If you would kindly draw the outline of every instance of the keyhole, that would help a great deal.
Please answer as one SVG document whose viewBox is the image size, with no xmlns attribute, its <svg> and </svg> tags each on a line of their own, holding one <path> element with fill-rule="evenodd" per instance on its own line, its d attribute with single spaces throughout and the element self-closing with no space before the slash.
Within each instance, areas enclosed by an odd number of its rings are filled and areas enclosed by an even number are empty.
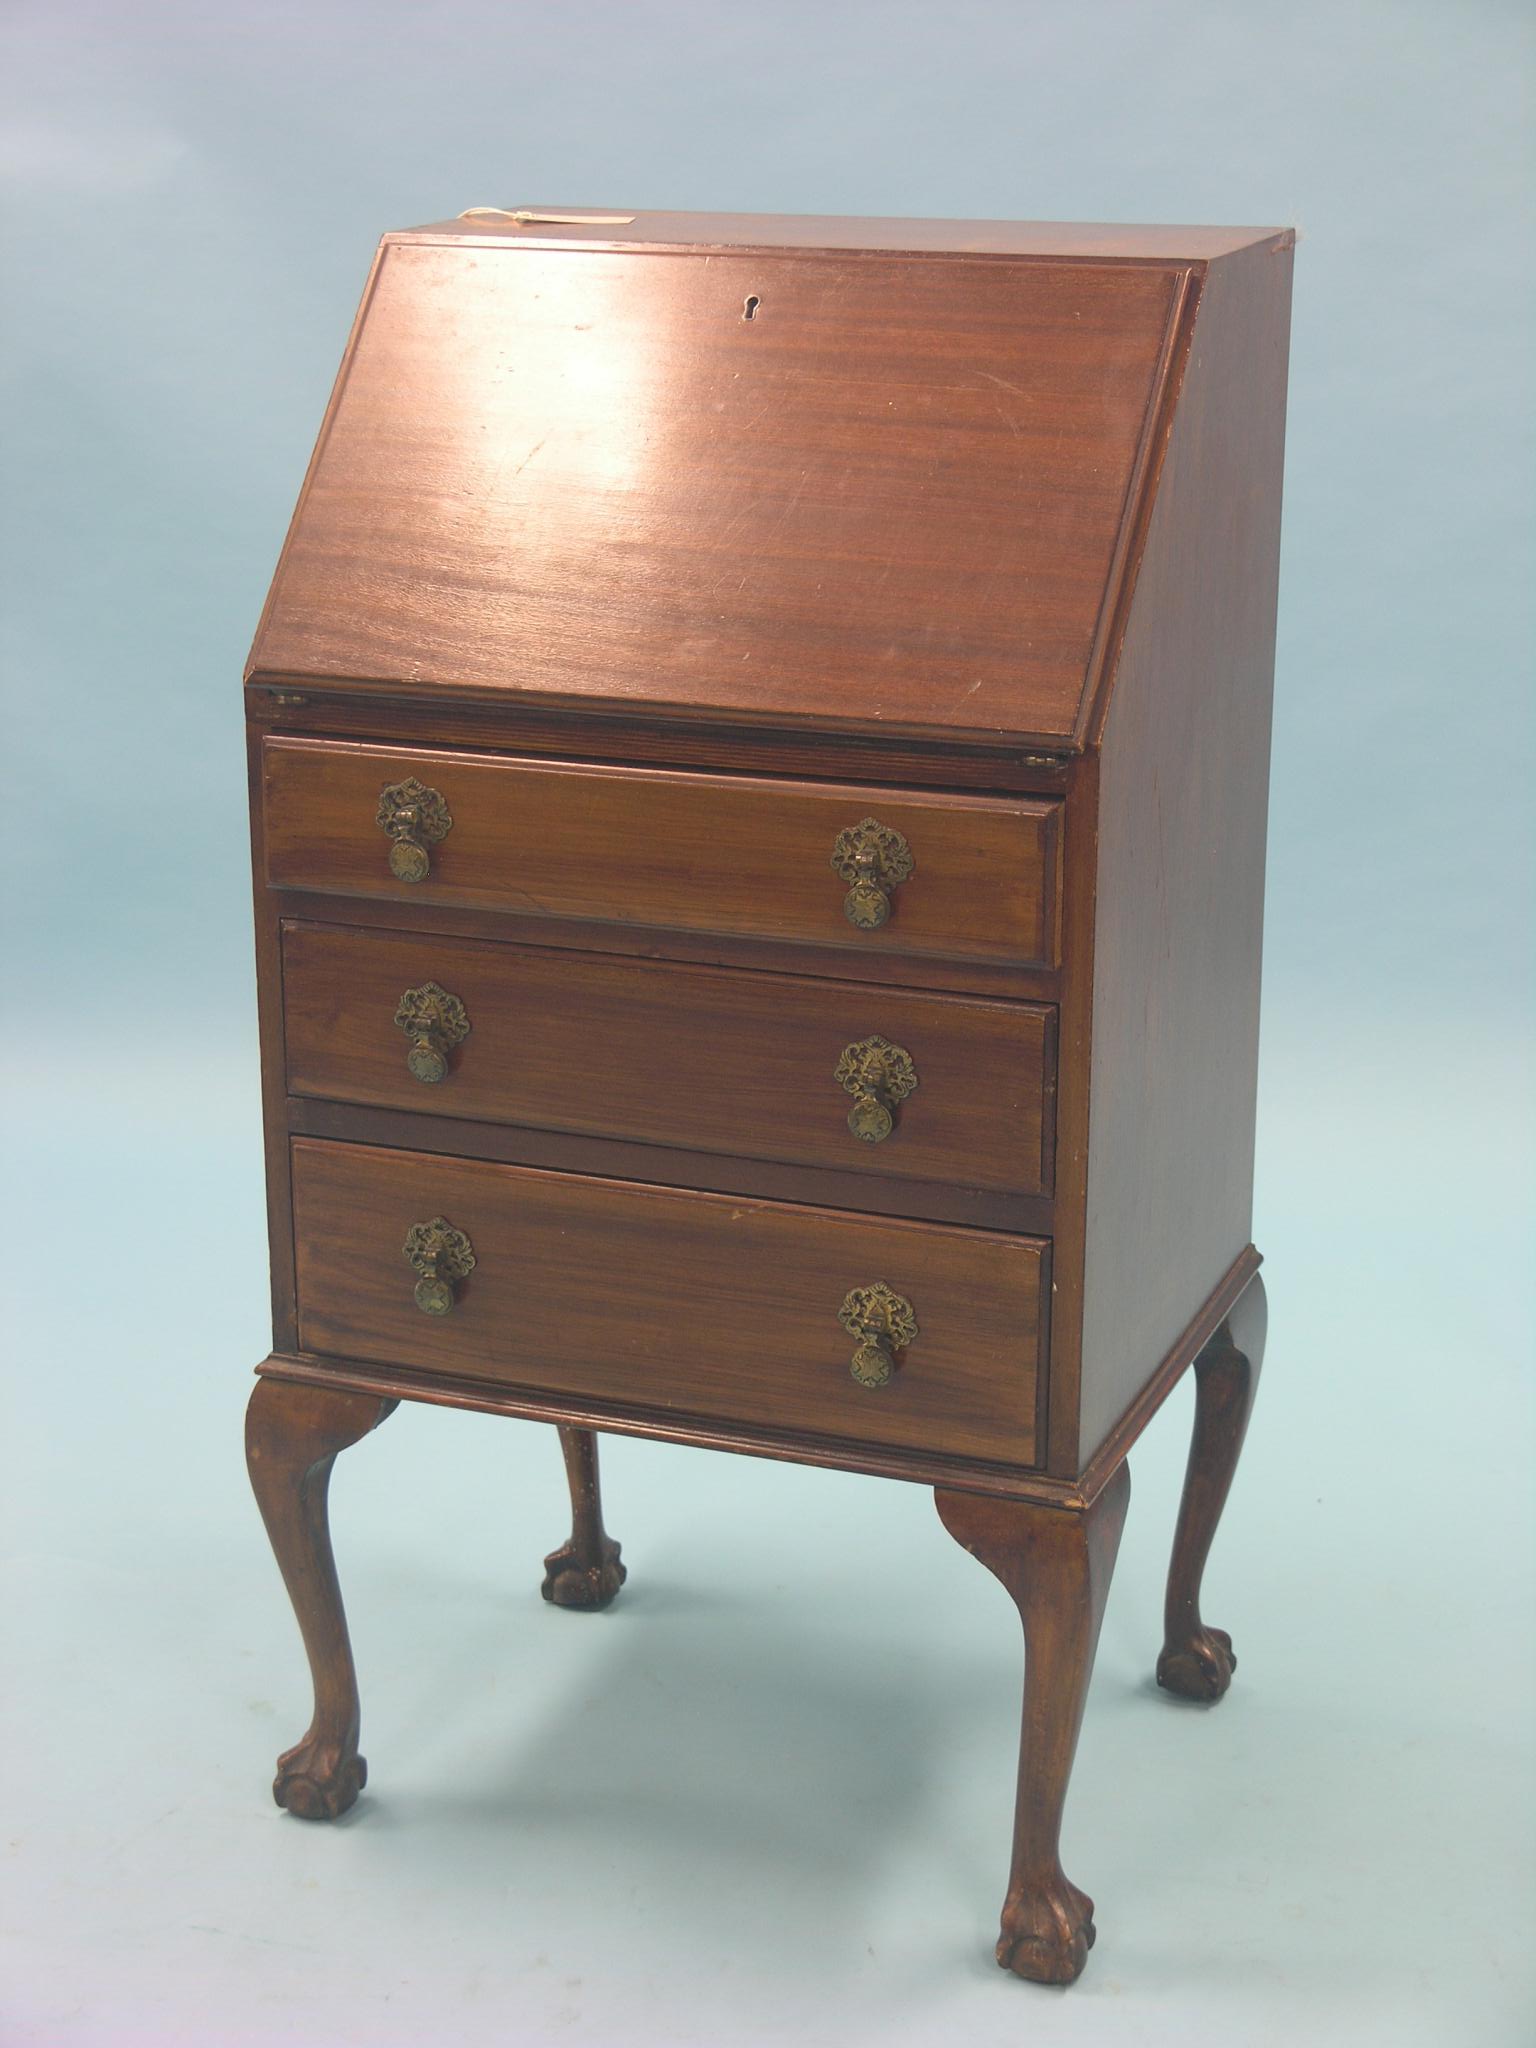
<svg viewBox="0 0 1536 2048">
<path fill-rule="evenodd" d="M 742 317 L 744 321 L 750 321 L 754 319 L 761 302 L 759 295 L 751 295 L 746 298 Z"/>
</svg>

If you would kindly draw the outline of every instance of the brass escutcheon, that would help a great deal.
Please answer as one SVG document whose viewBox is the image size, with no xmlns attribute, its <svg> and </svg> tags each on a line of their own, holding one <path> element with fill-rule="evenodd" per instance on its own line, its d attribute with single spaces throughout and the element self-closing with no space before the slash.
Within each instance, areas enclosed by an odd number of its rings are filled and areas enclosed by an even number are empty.
<svg viewBox="0 0 1536 2048">
<path fill-rule="evenodd" d="M 846 1331 L 859 1340 L 850 1362 L 850 1374 L 862 1385 L 873 1390 L 888 1384 L 897 1365 L 896 1354 L 914 1342 L 920 1333 L 911 1302 L 881 1281 L 868 1286 L 851 1290 L 845 1297 L 837 1317 Z"/>
<path fill-rule="evenodd" d="M 465 1278 L 477 1263 L 469 1237 L 439 1215 L 429 1222 L 412 1224 L 403 1247 L 403 1256 L 419 1276 L 414 1292 L 415 1304 L 427 1315 L 444 1316 L 456 1305 L 455 1283 Z"/>
<path fill-rule="evenodd" d="M 399 783 L 386 786 L 380 793 L 375 822 L 390 837 L 389 864 L 392 873 L 402 882 L 419 883 L 429 875 L 431 862 L 429 848 L 443 839 L 454 823 L 441 793 L 412 776 Z"/>
<path fill-rule="evenodd" d="M 891 914 L 891 891 L 911 876 L 915 864 L 909 843 L 899 831 L 886 826 L 871 816 L 838 833 L 829 865 L 850 885 L 842 906 L 848 921 L 860 929 L 875 929 L 883 925 Z"/>
<path fill-rule="evenodd" d="M 462 1042 L 472 1028 L 461 1000 L 431 980 L 417 988 L 408 989 L 402 994 L 394 1018 L 395 1025 L 405 1032 L 410 1043 L 406 1058 L 409 1072 L 421 1083 L 440 1083 L 449 1071 L 449 1053 Z"/>
<path fill-rule="evenodd" d="M 916 1089 L 919 1077 L 910 1055 L 904 1048 L 875 1034 L 843 1048 L 833 1078 L 855 1100 L 846 1120 L 850 1132 L 866 1144 L 878 1144 L 890 1135 L 895 1123 L 894 1109 Z"/>
</svg>

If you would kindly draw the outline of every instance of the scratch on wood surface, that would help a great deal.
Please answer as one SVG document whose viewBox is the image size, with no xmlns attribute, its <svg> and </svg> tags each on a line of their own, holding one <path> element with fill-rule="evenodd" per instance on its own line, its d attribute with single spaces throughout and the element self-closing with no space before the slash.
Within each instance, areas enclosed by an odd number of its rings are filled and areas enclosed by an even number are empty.
<svg viewBox="0 0 1536 2048">
<path fill-rule="evenodd" d="M 547 442 L 548 436 L 544 435 L 532 448 L 512 472 L 514 479 L 533 460 Z"/>
</svg>

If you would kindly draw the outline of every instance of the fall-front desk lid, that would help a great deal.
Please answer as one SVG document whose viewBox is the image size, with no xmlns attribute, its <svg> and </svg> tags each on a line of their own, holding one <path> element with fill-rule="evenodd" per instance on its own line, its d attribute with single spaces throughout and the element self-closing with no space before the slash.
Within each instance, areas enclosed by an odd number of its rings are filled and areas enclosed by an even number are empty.
<svg viewBox="0 0 1536 2048">
<path fill-rule="evenodd" d="M 481 215 L 387 236 L 380 248 L 252 652 L 249 678 L 661 716 L 1077 749 L 1114 646 L 1209 268 L 1244 249 L 1290 240 L 1273 230 L 1125 229 L 972 222 L 824 220 L 545 208 Z"/>
</svg>

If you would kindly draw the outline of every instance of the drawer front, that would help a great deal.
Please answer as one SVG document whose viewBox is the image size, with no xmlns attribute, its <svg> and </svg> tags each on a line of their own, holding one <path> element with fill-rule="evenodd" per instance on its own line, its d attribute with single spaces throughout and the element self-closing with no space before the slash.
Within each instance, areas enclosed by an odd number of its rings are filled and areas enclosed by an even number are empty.
<svg viewBox="0 0 1536 2048">
<path fill-rule="evenodd" d="M 292 1147 L 300 1345 L 306 1351 L 784 1431 L 1030 1464 L 1035 1458 L 1037 1385 L 1048 1247 L 1041 1241 L 393 1151 L 297 1138 Z M 885 1385 L 863 1386 L 849 1372 L 858 1341 L 838 1320 L 847 1295 L 881 1282 L 909 1301 L 918 1327 Z M 476 1260 L 447 1314 L 426 1314 L 414 1301 L 417 1279 L 402 1250 L 411 1227 L 441 1218 L 469 1239 Z"/>
<path fill-rule="evenodd" d="M 726 934 L 917 956 L 1029 966 L 1055 964 L 1058 803 L 561 763 L 270 737 L 262 745 L 266 880 L 274 887 Z M 412 779 L 442 798 L 426 829 L 441 833 L 408 853 L 421 879 L 401 879 L 391 864 L 392 839 L 378 821 L 382 793 Z M 857 925 L 846 914 L 851 884 L 831 866 L 841 834 L 845 861 L 864 851 L 877 870 L 874 894 L 864 882 L 859 908 L 883 923 Z M 905 843 L 906 855 L 894 840 L 858 832 L 869 818 Z"/>
<path fill-rule="evenodd" d="M 481 942 L 301 924 L 284 931 L 283 980 L 289 1092 L 297 1095 L 625 1139 L 703 1151 L 1027 1194 L 1048 1193 L 1055 1011 L 1044 1007 Z"/>
</svg>

